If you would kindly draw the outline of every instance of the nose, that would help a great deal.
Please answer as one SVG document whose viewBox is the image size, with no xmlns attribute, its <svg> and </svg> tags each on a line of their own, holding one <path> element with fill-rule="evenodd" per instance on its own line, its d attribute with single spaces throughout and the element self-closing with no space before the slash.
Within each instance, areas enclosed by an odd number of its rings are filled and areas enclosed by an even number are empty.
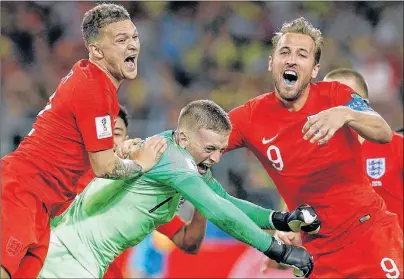
<svg viewBox="0 0 404 279">
<path fill-rule="evenodd" d="M 214 162 L 215 164 L 219 163 L 220 159 L 222 155 L 222 153 L 218 150 L 215 151 L 215 153 L 214 151 L 210 157 L 210 160 Z"/>
<path fill-rule="evenodd" d="M 129 44 L 128 43 L 128 48 L 131 50 L 136 50 L 140 48 L 140 44 L 138 40 L 133 38 L 132 38 Z"/>
<path fill-rule="evenodd" d="M 293 54 L 288 55 L 287 59 L 286 60 L 286 64 L 291 65 L 295 65 L 296 63 L 296 55 L 292 53 Z"/>
</svg>

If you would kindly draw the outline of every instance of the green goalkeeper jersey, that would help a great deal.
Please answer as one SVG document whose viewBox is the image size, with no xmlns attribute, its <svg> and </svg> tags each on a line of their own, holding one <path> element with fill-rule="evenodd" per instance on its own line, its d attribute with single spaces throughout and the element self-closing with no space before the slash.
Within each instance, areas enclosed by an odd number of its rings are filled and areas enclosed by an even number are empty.
<svg viewBox="0 0 404 279">
<path fill-rule="evenodd" d="M 188 200 L 209 220 L 234 237 L 256 248 L 261 251 L 265 251 L 271 245 L 271 237 L 259 228 L 273 228 L 270 219 L 271 211 L 242 200 L 229 196 L 220 184 L 212 177 L 210 172 L 204 176 L 199 175 L 195 161 L 189 153 L 174 142 L 172 131 L 166 131 L 159 135 L 167 138 L 167 148 L 160 160 L 153 168 L 134 181 L 120 181 L 96 178 L 92 181 L 63 214 L 52 220 L 52 232 L 64 245 L 75 258 L 95 277 L 102 277 L 111 262 L 126 249 L 136 245 L 160 225 L 169 222 L 177 212 L 181 195 Z"/>
</svg>

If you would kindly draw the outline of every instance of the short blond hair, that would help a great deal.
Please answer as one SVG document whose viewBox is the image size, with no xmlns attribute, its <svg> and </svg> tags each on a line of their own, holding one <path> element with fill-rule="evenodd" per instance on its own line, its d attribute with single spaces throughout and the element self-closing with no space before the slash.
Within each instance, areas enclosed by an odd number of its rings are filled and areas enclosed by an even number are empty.
<svg viewBox="0 0 404 279">
<path fill-rule="evenodd" d="M 315 63 L 317 64 L 319 63 L 324 42 L 321 31 L 317 28 L 313 27 L 314 26 L 303 17 L 300 17 L 290 22 L 285 22 L 282 26 L 280 31 L 275 33 L 275 35 L 272 39 L 273 48 L 276 49 L 277 45 L 279 41 L 282 36 L 288 33 L 293 33 L 302 34 L 310 36 L 313 40 L 315 44 L 316 51 L 315 52 Z"/>
<path fill-rule="evenodd" d="M 209 100 L 196 100 L 188 104 L 181 110 L 178 121 L 178 128 L 184 128 L 191 129 L 194 131 L 198 131 L 201 129 L 211 130 L 217 133 L 221 134 L 225 134 L 231 132 L 231 123 L 227 113 L 218 105 L 214 102 Z"/>
<path fill-rule="evenodd" d="M 339 68 L 329 72 L 324 78 L 323 80 L 326 81 L 333 80 L 346 79 L 350 79 L 354 81 L 358 88 L 361 92 L 355 92 L 357 93 L 363 97 L 363 98 L 368 99 L 368 87 L 366 81 L 362 75 L 358 72 L 354 70 L 347 68 Z"/>
</svg>

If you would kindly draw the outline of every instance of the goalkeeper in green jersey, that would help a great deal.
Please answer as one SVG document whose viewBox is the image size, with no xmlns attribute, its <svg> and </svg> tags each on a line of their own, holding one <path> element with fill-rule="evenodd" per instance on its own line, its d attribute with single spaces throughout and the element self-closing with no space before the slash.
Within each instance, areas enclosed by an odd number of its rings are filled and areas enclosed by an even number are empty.
<svg viewBox="0 0 404 279">
<path fill-rule="evenodd" d="M 200 100 L 189 103 L 181 110 L 176 131 L 167 131 L 158 135 L 167 138 L 167 148 L 156 165 L 136 179 L 121 181 L 96 178 L 86 188 L 54 223 L 48 255 L 39 278 L 65 278 L 69 277 L 94 278 L 101 278 L 114 258 L 127 248 L 136 245 L 157 227 L 170 221 L 177 211 L 181 196 L 190 202 L 209 220 L 231 236 L 257 249 L 270 258 L 283 264 L 293 266 L 296 271 L 296 275 L 308 277 L 313 268 L 312 257 L 304 248 L 282 244 L 261 229 L 266 229 L 314 233 L 318 232 L 320 223 L 313 209 L 308 206 L 301 206 L 291 213 L 273 211 L 230 196 L 211 175 L 210 168 L 213 164 L 218 163 L 223 152 L 226 148 L 231 128 L 231 124 L 225 111 L 213 102 L 206 100 Z M 118 149 L 121 155 L 129 150 Z M 125 147 L 131 150 L 137 146 Z"/>
</svg>

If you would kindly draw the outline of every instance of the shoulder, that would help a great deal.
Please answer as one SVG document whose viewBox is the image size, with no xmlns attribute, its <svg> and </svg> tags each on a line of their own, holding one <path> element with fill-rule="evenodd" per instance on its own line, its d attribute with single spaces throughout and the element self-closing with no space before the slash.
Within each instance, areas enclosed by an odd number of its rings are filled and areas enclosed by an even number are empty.
<svg viewBox="0 0 404 279">
<path fill-rule="evenodd" d="M 321 103 L 330 104 L 334 106 L 347 104 L 346 103 L 350 100 L 359 96 L 349 87 L 341 83 L 335 81 L 329 82 L 320 81 L 316 83 L 311 83 L 310 93 L 316 95 L 316 101 Z"/>
<path fill-rule="evenodd" d="M 338 91 L 340 86 L 345 86 L 340 83 L 335 81 L 331 82 L 319 81 L 321 82 L 312 83 L 311 85 L 311 89 L 312 93 L 313 91 L 317 93 L 320 96 L 331 96 L 338 93 L 336 92 Z"/>
<path fill-rule="evenodd" d="M 152 169 L 157 169 L 166 168 L 171 169 L 175 171 L 187 171 L 194 172 L 197 174 L 199 174 L 195 160 L 192 158 L 188 152 L 176 144 L 172 141 L 168 140 L 167 143 L 167 147 L 160 160 Z"/>
<path fill-rule="evenodd" d="M 270 105 L 278 100 L 277 99 L 275 95 L 275 92 L 268 92 L 270 93 L 265 93 L 258 96 L 254 98 L 249 101 L 249 104 L 252 110 L 260 109 L 261 107 L 269 105 Z"/>
<path fill-rule="evenodd" d="M 269 92 L 271 93 L 265 93 L 258 96 L 252 99 L 251 99 L 242 105 L 235 108 L 229 112 L 230 117 L 237 112 L 244 112 L 244 114 L 250 116 L 258 111 L 258 112 L 262 110 L 263 109 L 267 110 L 269 105 L 270 107 L 272 103 L 274 105 L 277 99 L 274 92 Z"/>
<path fill-rule="evenodd" d="M 402 147 L 403 143 L 403 135 L 400 134 L 396 132 L 393 132 L 393 135 L 391 143 L 393 143 L 394 144 Z"/>
<path fill-rule="evenodd" d="M 112 91 L 111 83 L 105 73 L 97 66 L 93 63 L 86 59 L 77 61 L 72 70 L 75 73 L 71 76 L 76 78 L 74 79 L 77 83 L 76 87 L 82 89 L 87 89 L 88 92 L 92 92 L 99 91 L 105 92 Z"/>
</svg>

